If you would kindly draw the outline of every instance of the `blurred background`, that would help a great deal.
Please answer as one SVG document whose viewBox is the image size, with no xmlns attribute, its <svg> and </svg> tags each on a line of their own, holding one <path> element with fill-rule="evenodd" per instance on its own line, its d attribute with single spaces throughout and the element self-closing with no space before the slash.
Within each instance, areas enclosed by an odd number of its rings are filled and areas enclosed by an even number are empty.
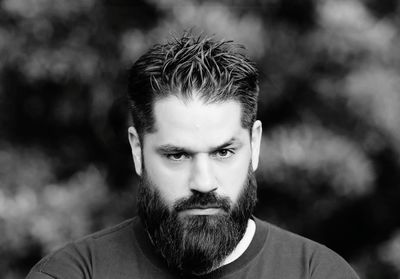
<svg viewBox="0 0 400 279">
<path fill-rule="evenodd" d="M 224 0 L 220 1 L 170 0 L 0 0 L 0 277 L 6 279 L 22 279 L 41 257 L 73 239 L 131 217 L 135 214 L 135 192 L 137 180 L 133 170 L 126 130 L 130 122 L 125 104 L 126 68 L 153 44 L 188 30 L 233 40 L 246 46 L 250 57 L 257 62 L 261 74 L 259 116 L 264 126 L 262 157 L 258 172 L 259 190 L 257 216 L 324 244 L 342 255 L 363 278 L 400 278 L 400 0 Z"/>
</svg>

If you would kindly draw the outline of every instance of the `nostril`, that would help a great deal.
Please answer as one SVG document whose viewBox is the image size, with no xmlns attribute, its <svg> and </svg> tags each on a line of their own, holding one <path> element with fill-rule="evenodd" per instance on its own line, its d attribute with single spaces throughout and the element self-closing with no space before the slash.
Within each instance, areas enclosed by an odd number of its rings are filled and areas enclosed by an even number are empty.
<svg viewBox="0 0 400 279">
<path fill-rule="evenodd" d="M 200 190 L 192 188 L 191 191 L 194 195 L 202 194 L 206 193 L 210 193 L 215 192 L 218 188 L 216 185 L 215 187 L 211 187 L 207 190 Z"/>
</svg>

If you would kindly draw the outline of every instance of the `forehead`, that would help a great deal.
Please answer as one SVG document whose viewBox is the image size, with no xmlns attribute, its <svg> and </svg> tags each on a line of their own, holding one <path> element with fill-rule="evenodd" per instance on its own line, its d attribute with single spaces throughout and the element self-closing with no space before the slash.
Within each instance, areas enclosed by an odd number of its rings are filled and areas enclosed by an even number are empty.
<svg viewBox="0 0 400 279">
<path fill-rule="evenodd" d="M 213 103 L 205 103 L 200 99 L 195 97 L 187 99 L 183 99 L 172 95 L 165 98 L 155 101 L 153 110 L 155 122 L 154 125 L 154 132 L 147 135 L 161 144 L 172 144 L 184 146 L 189 146 L 193 148 L 199 148 L 208 147 L 219 144 L 234 137 L 245 137 L 247 130 L 241 126 L 241 104 L 235 100 L 228 100 L 223 102 Z"/>
</svg>

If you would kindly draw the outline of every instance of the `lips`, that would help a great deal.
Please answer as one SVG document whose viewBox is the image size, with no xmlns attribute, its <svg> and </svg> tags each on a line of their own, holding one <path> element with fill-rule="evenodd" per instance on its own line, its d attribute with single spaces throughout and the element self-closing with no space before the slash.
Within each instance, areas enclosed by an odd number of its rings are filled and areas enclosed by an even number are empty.
<svg viewBox="0 0 400 279">
<path fill-rule="evenodd" d="M 189 209 L 179 212 L 180 215 L 187 216 L 191 216 L 210 215 L 218 215 L 226 213 L 220 208 L 210 207 L 207 208 L 201 209 L 197 208 L 191 209 Z"/>
<path fill-rule="evenodd" d="M 202 209 L 222 209 L 223 207 L 219 205 L 190 205 L 192 206 L 188 206 L 184 208 L 179 209 L 181 210 L 185 210 Z"/>
</svg>

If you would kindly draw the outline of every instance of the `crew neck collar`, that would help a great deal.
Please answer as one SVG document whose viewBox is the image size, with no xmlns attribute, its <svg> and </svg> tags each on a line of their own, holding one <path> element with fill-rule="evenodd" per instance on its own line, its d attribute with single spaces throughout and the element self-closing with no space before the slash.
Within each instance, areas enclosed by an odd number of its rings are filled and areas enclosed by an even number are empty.
<svg viewBox="0 0 400 279">
<path fill-rule="evenodd" d="M 268 226 L 263 225 L 261 220 L 253 216 L 250 218 L 253 219 L 256 225 L 255 233 L 251 242 L 247 248 L 241 256 L 232 262 L 228 264 L 224 265 L 217 269 L 207 274 L 199 276 L 193 276 L 193 278 L 215 278 L 224 276 L 235 272 L 245 266 L 254 259 L 261 250 L 264 245 L 263 244 L 266 240 L 268 233 Z M 167 270 L 171 272 L 163 258 L 157 254 L 153 245 L 150 241 L 148 236 L 143 227 L 140 221 L 139 217 L 135 217 L 133 225 L 134 233 L 141 249 L 143 253 L 148 259 L 154 265 L 163 270 Z"/>
</svg>

